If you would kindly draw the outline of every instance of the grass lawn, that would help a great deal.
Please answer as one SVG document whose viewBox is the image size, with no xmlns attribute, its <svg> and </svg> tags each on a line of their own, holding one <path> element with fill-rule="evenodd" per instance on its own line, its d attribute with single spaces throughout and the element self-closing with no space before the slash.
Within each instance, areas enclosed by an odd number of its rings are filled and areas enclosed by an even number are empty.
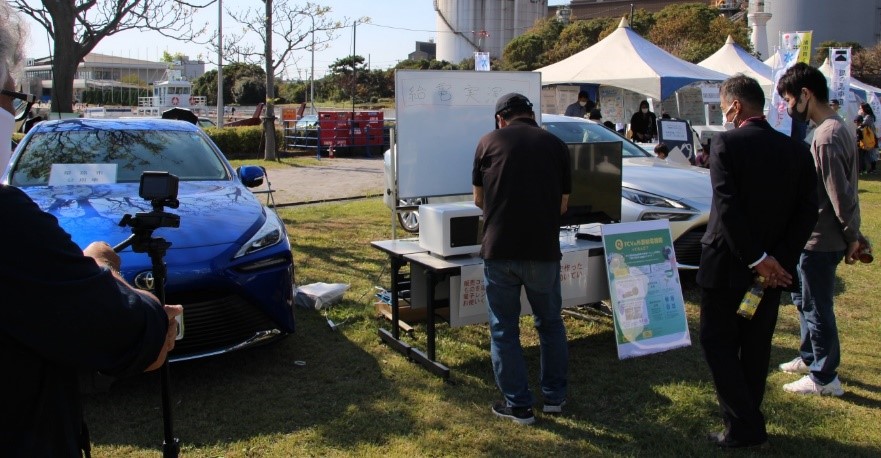
<svg viewBox="0 0 881 458">
<path fill-rule="evenodd" d="M 570 399 L 563 416 L 539 415 L 536 424 L 527 428 L 493 417 L 488 406 L 499 396 L 492 377 L 487 326 L 474 325 L 456 329 L 439 326 L 437 357 L 452 369 L 452 382 L 446 383 L 379 342 L 376 326 L 388 324 L 376 319 L 372 305 L 375 285 L 388 286 L 389 276 L 382 253 L 369 247 L 369 241 L 389 238 L 389 213 L 378 198 L 284 209 L 280 213 L 288 225 L 296 259 L 298 283 L 329 282 L 351 284 L 344 301 L 329 310 L 329 317 L 342 325 L 337 333 L 329 330 L 322 312 L 298 310 L 298 332 L 274 345 L 200 361 L 176 364 L 171 368 L 176 435 L 182 439 L 182 456 L 214 457 L 301 456 L 703 456 L 721 454 L 703 440 L 705 433 L 721 429 L 714 391 L 699 347 L 697 329 L 697 292 L 692 275 L 682 275 L 693 346 L 661 354 L 618 361 L 610 318 L 587 320 L 565 317 L 570 343 Z M 881 261 L 869 265 L 839 266 L 836 304 L 842 347 L 841 379 L 847 393 L 841 398 L 800 397 L 783 392 L 780 386 L 798 377 L 776 371 L 776 364 L 794 358 L 798 344 L 798 322 L 792 305 L 783 306 L 772 349 L 772 366 L 764 406 L 771 436 L 771 448 L 742 452 L 746 456 L 881 456 L 881 387 L 877 345 L 881 319 L 879 305 Z M 163 438 L 158 376 L 150 374 L 118 382 L 108 393 L 86 396 L 85 408 L 96 456 L 158 456 Z M 877 178 L 861 183 L 864 233 L 881 244 L 881 182 Z M 522 338 L 536 389 L 539 346 L 529 318 L 522 319 Z M 424 327 L 418 326 L 410 341 L 424 349 Z"/>
</svg>

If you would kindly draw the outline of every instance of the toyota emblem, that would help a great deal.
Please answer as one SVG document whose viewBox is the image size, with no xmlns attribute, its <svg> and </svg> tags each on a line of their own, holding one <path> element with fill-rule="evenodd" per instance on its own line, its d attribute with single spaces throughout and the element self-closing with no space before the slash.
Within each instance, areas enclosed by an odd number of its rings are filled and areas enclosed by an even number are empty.
<svg viewBox="0 0 881 458">
<path fill-rule="evenodd" d="M 145 271 L 138 274 L 137 275 L 134 280 L 134 283 L 137 288 L 148 291 L 154 291 L 154 277 L 152 271 Z"/>
</svg>

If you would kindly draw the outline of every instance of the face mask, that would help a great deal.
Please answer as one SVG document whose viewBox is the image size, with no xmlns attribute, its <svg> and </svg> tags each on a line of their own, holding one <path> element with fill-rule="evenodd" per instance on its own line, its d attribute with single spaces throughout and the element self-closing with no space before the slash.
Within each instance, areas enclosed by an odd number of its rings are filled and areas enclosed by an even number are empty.
<svg viewBox="0 0 881 458">
<path fill-rule="evenodd" d="M 578 101 L 579 105 L 583 107 L 586 106 L 587 101 Z"/>
<path fill-rule="evenodd" d="M 0 174 L 4 173 L 12 154 L 11 145 L 11 141 L 14 125 L 14 116 L 4 109 L 0 109 Z"/>
<path fill-rule="evenodd" d="M 791 107 L 787 107 L 787 114 L 793 119 L 803 123 L 807 121 L 808 101 L 805 102 L 805 108 L 803 112 L 799 112 L 796 107 L 800 100 L 800 95 L 796 100 L 795 106 Z"/>
<path fill-rule="evenodd" d="M 644 114 L 648 112 L 648 109 L 647 108 L 643 108 L 642 107 L 641 112 Z"/>
<path fill-rule="evenodd" d="M 733 102 L 723 115 L 723 127 L 726 131 L 735 129 L 737 127 L 736 126 L 732 119 L 732 121 L 728 121 L 728 114 L 733 110 L 734 106 Z"/>
</svg>

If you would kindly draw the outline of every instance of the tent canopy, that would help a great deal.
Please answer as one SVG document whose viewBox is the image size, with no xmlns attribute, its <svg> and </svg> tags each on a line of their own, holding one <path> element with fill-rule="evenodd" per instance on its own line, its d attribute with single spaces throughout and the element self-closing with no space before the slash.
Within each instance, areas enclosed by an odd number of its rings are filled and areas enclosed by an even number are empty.
<svg viewBox="0 0 881 458">
<path fill-rule="evenodd" d="M 672 55 L 641 37 L 630 28 L 628 21 L 624 17 L 614 32 L 596 44 L 559 62 L 534 70 L 542 73 L 542 85 L 587 83 L 621 87 L 663 101 L 677 90 L 691 83 L 705 81 L 722 81 L 728 77 L 724 74 L 690 63 Z"/>
<path fill-rule="evenodd" d="M 774 85 L 772 78 L 772 68 L 763 62 L 751 55 L 734 42 L 733 38 L 729 35 L 725 43 L 717 52 L 698 64 L 700 66 L 729 75 L 734 75 L 740 73 L 753 78 L 757 80 L 767 94 L 769 94 Z"/>
</svg>

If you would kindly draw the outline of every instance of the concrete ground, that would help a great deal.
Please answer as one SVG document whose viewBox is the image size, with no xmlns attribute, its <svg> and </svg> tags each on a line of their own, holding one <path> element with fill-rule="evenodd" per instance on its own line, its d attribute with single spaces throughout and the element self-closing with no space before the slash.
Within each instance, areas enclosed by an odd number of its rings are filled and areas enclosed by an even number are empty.
<svg viewBox="0 0 881 458">
<path fill-rule="evenodd" d="M 320 165 L 305 167 L 289 167 L 267 170 L 268 180 L 274 192 L 276 205 L 289 205 L 359 197 L 382 196 L 385 190 L 382 158 L 323 158 Z M 266 190 L 265 186 L 254 188 L 255 191 Z"/>
</svg>

